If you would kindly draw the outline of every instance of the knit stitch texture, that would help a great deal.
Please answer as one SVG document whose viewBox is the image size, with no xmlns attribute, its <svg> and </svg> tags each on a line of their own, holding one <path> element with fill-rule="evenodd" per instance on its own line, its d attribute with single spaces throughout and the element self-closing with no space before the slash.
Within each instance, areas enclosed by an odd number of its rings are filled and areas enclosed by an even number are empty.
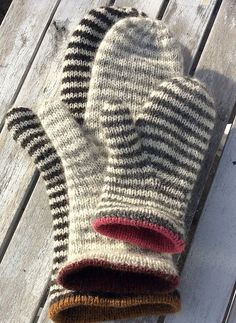
<svg viewBox="0 0 236 323">
<path fill-rule="evenodd" d="M 7 115 L 6 121 L 8 129 L 16 142 L 20 144 L 27 152 L 37 166 L 45 182 L 53 221 L 53 236 L 54 240 L 53 259 L 53 267 L 49 295 L 50 300 L 49 313 L 49 318 L 56 322 L 66 323 L 91 322 L 128 318 L 145 315 L 159 315 L 169 313 L 173 313 L 180 310 L 180 298 L 178 293 L 176 292 L 165 295 L 149 296 L 116 296 L 94 293 L 90 295 L 88 293 L 74 292 L 65 289 L 56 282 L 56 275 L 59 269 L 67 259 L 68 249 L 68 229 L 69 225 L 68 216 L 69 207 L 68 202 L 67 188 L 62 165 L 60 159 L 45 132 L 38 118 L 30 109 L 24 108 L 13 108 Z"/>
<path fill-rule="evenodd" d="M 184 249 L 185 231 L 184 222 L 189 201 L 210 141 L 215 119 L 215 112 L 213 100 L 203 85 L 198 80 L 185 77 L 177 77 L 161 83 L 146 102 L 143 110 L 137 117 L 134 123 L 130 111 L 125 104 L 117 101 L 105 104 L 102 113 L 102 122 L 104 130 L 104 139 L 106 143 L 109 157 L 103 189 L 99 204 L 96 210 L 98 219 L 94 223 L 94 227 L 100 232 L 108 236 L 130 242 L 141 247 L 164 252 L 180 252 Z"/>
<path fill-rule="evenodd" d="M 159 283 L 158 291 L 165 290 L 166 287 L 175 286 L 178 280 L 176 269 L 173 270 L 172 258 L 166 258 L 166 255 L 157 255 L 159 260 L 155 260 L 152 254 L 145 256 L 145 251 L 140 252 L 138 249 L 120 245 L 109 240 L 105 240 L 92 232 L 88 229 L 98 201 L 99 194 L 102 189 L 106 159 L 106 153 L 103 146 L 99 144 L 99 152 L 89 160 L 89 158 L 84 160 L 85 164 L 81 164 L 81 168 L 74 171 L 79 186 L 86 174 L 90 175 L 90 170 L 88 170 L 92 160 L 94 164 L 92 171 L 97 172 L 96 185 L 92 185 L 93 182 L 88 181 L 83 185 L 94 198 L 87 211 L 88 215 L 80 217 L 80 211 L 71 213 L 73 214 L 70 227 L 72 232 L 68 235 L 71 237 L 69 251 L 69 257 L 67 266 L 60 271 L 59 280 L 62 285 L 68 288 L 78 288 L 78 282 L 79 280 L 78 271 L 92 263 L 97 268 L 100 266 L 102 261 L 103 267 L 112 268 L 113 273 L 119 268 L 128 272 L 148 272 L 154 274 L 154 272 L 165 281 L 168 276 L 170 286 L 163 286 Z M 173 38 L 162 23 L 140 17 L 138 21 L 131 22 L 131 26 L 127 25 L 126 19 L 122 19 L 111 28 L 115 30 L 118 28 L 121 36 L 119 38 L 123 38 L 126 44 L 126 35 L 129 42 L 134 48 L 139 42 L 142 35 L 151 41 L 147 50 L 153 58 L 149 60 L 148 66 L 150 71 L 155 67 L 153 76 L 157 77 L 157 84 L 161 79 L 177 73 L 182 72 L 182 58 L 180 51 Z M 109 91 L 109 79 L 102 78 L 100 81 L 101 86 L 98 90 L 97 104 L 95 104 L 95 98 L 87 105 L 84 116 L 86 120 L 85 125 L 86 132 L 92 135 L 93 131 L 97 124 L 97 120 L 93 116 L 93 110 L 95 115 L 102 105 L 103 99 L 101 92 L 102 85 L 107 84 L 106 91 Z M 83 119 L 84 105 L 76 95 L 74 98 L 74 94 L 79 92 L 75 90 L 69 84 L 67 93 L 69 102 L 63 99 L 78 123 L 82 123 Z M 57 148 L 59 154 L 63 154 L 60 145 L 53 141 L 58 139 L 53 135 L 54 131 L 50 125 L 53 125 L 53 120 L 59 120 L 49 112 L 47 116 L 42 121 L 54 144 Z M 76 63 L 72 64 L 73 74 L 78 69 L 84 70 L 84 66 L 78 61 L 75 69 Z M 137 54 L 132 63 L 133 67 L 138 66 L 142 55 Z M 93 67 L 96 69 L 96 61 L 99 56 L 100 49 L 110 31 L 109 31 L 99 47 Z M 64 73 L 65 79 L 68 80 L 67 72 L 71 63 L 69 61 L 65 63 Z M 108 53 L 111 61 L 116 61 L 117 54 L 115 46 L 114 53 Z M 87 92 L 88 86 L 85 84 L 85 92 L 83 92 L 83 96 L 87 97 Z M 136 283 L 131 289 L 137 288 L 142 289 L 142 282 L 138 287 Z M 126 83 L 129 91 L 131 81 L 128 79 Z M 98 276 L 98 271 L 93 268 L 93 273 Z M 117 38 L 113 37 L 109 41 L 110 44 Z M 82 190 L 82 199 L 87 192 Z M 119 27 L 119 23 L 125 20 L 125 23 Z M 91 246 L 85 246 L 89 241 L 91 241 Z M 79 191 L 77 204 L 81 197 Z M 129 39 L 130 30 L 133 38 Z M 86 249 L 85 255 L 80 252 Z M 146 73 L 146 70 L 141 70 L 142 74 Z M 86 233 L 86 239 L 83 232 L 81 235 L 81 230 Z M 168 64 L 162 64 L 163 59 Z M 127 251 L 129 249 L 128 255 L 129 261 L 127 258 Z M 158 59 L 160 64 L 155 64 Z M 69 100 L 72 95 L 74 100 Z M 124 288 L 120 283 L 119 288 Z M 70 168 L 69 164 L 64 167 Z M 48 126 L 47 122 L 50 118 L 49 124 Z M 82 151 L 86 153 L 86 148 Z M 152 52 L 156 51 L 155 56 Z M 132 28 L 135 30 L 132 34 Z M 81 172 L 81 181 L 79 175 Z M 100 248 L 100 254 L 97 253 Z M 102 270 L 102 273 L 108 274 Z M 126 282 L 126 288 L 129 289 Z M 147 42 L 143 45 L 147 46 Z M 93 81 L 91 79 L 90 86 Z M 73 107 L 69 105 L 73 103 Z M 163 263 L 168 264 L 167 267 Z M 75 275 L 78 279 L 74 279 Z M 150 285 L 146 283 L 146 287 Z"/>
</svg>

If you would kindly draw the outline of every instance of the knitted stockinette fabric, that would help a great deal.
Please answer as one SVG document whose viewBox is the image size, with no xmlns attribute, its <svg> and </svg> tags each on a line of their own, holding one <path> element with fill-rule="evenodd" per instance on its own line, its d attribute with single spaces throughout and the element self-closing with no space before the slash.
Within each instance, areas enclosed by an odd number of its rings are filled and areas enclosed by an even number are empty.
<svg viewBox="0 0 236 323">
<path fill-rule="evenodd" d="M 96 139 L 91 136 L 84 127 L 80 127 L 62 103 L 50 105 L 46 104 L 39 109 L 38 114 L 43 126 L 61 159 L 64 168 L 69 201 L 69 240 L 67 261 L 60 271 L 58 281 L 66 288 L 74 290 L 101 292 L 111 292 L 131 294 L 156 294 L 172 290 L 178 285 L 178 275 L 171 255 L 159 254 L 139 249 L 103 236 L 93 231 L 90 222 L 98 202 L 102 187 L 104 164 L 106 160 L 101 153 L 101 147 L 96 143 Z"/>
<path fill-rule="evenodd" d="M 160 256 L 161 262 L 151 259 L 153 255 L 148 255 L 143 250 L 144 258 L 134 247 L 129 251 L 129 247 L 122 246 L 118 248 L 113 259 L 112 254 L 107 255 L 106 244 L 113 244 L 108 240 L 104 240 L 96 235 L 94 236 L 89 229 L 86 237 L 92 237 L 93 245 L 93 249 L 102 245 L 102 250 L 96 262 L 101 265 L 101 260 L 103 263 L 103 267 L 112 268 L 112 275 L 118 268 L 128 271 L 138 270 L 138 272 L 158 272 L 158 276 L 167 277 L 173 282 L 169 285 L 175 286 L 177 282 L 176 277 L 177 272 L 173 267 L 172 259 L 168 260 L 166 265 L 159 265 L 165 263 L 163 256 Z M 68 54 L 65 61 L 63 81 L 63 101 L 68 107 L 70 111 L 78 122 L 81 123 L 83 119 L 83 114 L 85 105 L 84 100 L 87 96 L 88 85 L 85 81 L 91 74 L 91 64 L 90 60 L 73 60 L 71 51 L 74 46 L 73 40 L 68 48 Z M 177 73 L 182 72 L 182 61 L 179 49 L 176 45 L 172 37 L 166 29 L 161 23 L 156 22 L 158 27 L 163 26 L 162 29 L 151 30 L 152 35 L 151 37 L 153 48 L 158 52 L 155 56 L 161 63 L 157 66 L 154 58 L 149 64 L 154 64 L 158 80 Z M 86 266 L 86 272 L 88 269 L 88 263 L 93 257 L 88 248 L 88 253 L 81 253 L 81 246 L 84 251 L 86 247 L 80 235 L 81 226 L 77 224 L 77 229 L 74 234 L 70 235 L 79 245 L 75 247 L 76 243 L 72 242 L 69 254 L 70 262 L 61 271 L 59 277 L 60 283 L 69 288 L 78 288 L 77 284 L 79 280 L 78 274 L 82 269 L 83 260 Z M 99 186 L 97 193 L 101 191 L 103 178 L 99 169 Z M 137 36 L 140 40 L 141 29 L 139 28 L 134 36 L 133 44 Z M 76 40 L 81 43 L 81 48 L 88 43 L 79 37 Z M 98 101 L 96 106 L 95 104 L 93 109 L 98 110 L 101 106 L 102 102 Z M 71 278 L 76 274 L 77 279 L 73 284 Z M 166 70 L 162 63 L 163 58 L 167 63 Z M 86 119 L 86 124 L 90 127 L 89 115 Z M 135 284 L 136 289 L 142 289 L 142 284 L 139 285 Z M 94 208 L 96 205 L 98 196 L 94 197 Z M 109 83 L 102 81 L 106 84 L 106 88 L 109 92 Z M 119 260 L 114 266 L 113 262 L 118 256 Z M 116 51 L 109 57 L 116 58 Z M 89 214 L 90 220 L 87 222 L 88 226 L 93 214 Z M 168 276 L 160 275 L 163 270 Z M 162 46 L 154 46 L 158 41 Z M 107 258 L 111 258 L 108 263 L 104 262 Z M 162 290 L 161 283 L 157 291 Z M 119 289 L 123 289 L 122 284 L 119 284 Z M 104 150 L 101 146 L 101 155 Z M 93 267 L 96 261 L 92 260 Z M 87 106 L 86 108 L 85 115 L 87 114 Z M 80 86 L 78 88 L 78 82 L 80 82 Z M 77 179 L 79 182 L 79 177 L 77 174 Z M 134 68 L 135 62 L 138 58 L 134 60 Z M 127 251 L 129 260 L 127 260 Z M 133 256 L 135 260 L 131 261 Z M 82 70 L 81 74 L 77 73 Z M 80 54 L 77 51 L 76 55 Z M 152 289 L 156 288 L 153 285 Z M 96 275 L 98 275 L 97 268 Z M 116 24 L 112 27 L 115 28 Z"/>
<path fill-rule="evenodd" d="M 68 236 L 69 228 L 68 214 L 69 208 L 67 190 L 63 168 L 60 159 L 45 132 L 38 118 L 30 109 L 24 108 L 13 108 L 7 115 L 6 121 L 8 129 L 16 142 L 22 146 L 27 152 L 37 166 L 44 180 L 49 198 L 49 203 L 53 220 L 53 237 L 54 241 L 53 256 L 53 267 L 49 295 L 50 302 L 49 311 L 49 318 L 56 322 L 66 323 L 89 322 L 127 318 L 149 315 L 159 315 L 176 312 L 180 310 L 180 301 L 179 294 L 176 292 L 165 295 L 151 296 L 118 296 L 114 297 L 111 295 L 93 294 L 68 291 L 58 284 L 55 278 L 59 269 L 67 259 L 68 249 Z"/>
<path fill-rule="evenodd" d="M 81 22 L 78 27 L 73 33 L 67 49 L 64 61 L 62 82 L 61 91 L 61 98 L 72 114 L 78 123 L 83 122 L 83 116 L 87 102 L 87 97 L 91 75 L 91 69 L 98 48 L 106 32 L 119 20 L 126 17 L 135 16 L 145 16 L 145 14 L 133 8 L 117 7 L 101 7 L 90 11 Z"/>
<path fill-rule="evenodd" d="M 142 110 L 149 96 L 158 86 L 161 80 L 182 74 L 182 61 L 180 51 L 175 41 L 162 22 L 152 20 L 148 18 L 127 18 L 118 22 L 106 35 L 98 50 L 93 67 L 85 119 L 95 135 L 99 137 L 102 143 L 103 140 L 99 123 L 104 102 L 118 101 L 131 111 L 132 117 L 136 118 L 138 112 Z M 173 216 L 166 217 L 164 222 L 162 215 L 153 217 L 147 215 L 143 217 L 142 215 L 134 217 L 122 217 L 118 214 L 111 214 L 108 207 L 106 210 L 100 203 L 100 207 L 104 210 L 97 212 L 96 218 L 93 222 L 93 226 L 96 231 L 107 236 L 123 240 L 154 251 L 161 252 L 168 252 L 177 253 L 183 251 L 185 244 L 185 234 L 182 219 L 182 224 L 177 224 Z M 117 175 L 115 179 L 112 173 L 110 181 L 118 180 Z M 137 204 L 144 204 L 136 199 Z M 188 193 L 185 201 L 188 202 Z M 127 189 L 131 190 L 127 183 Z M 114 60 L 109 58 L 114 56 Z M 135 168 L 131 171 L 135 172 Z"/>
<path fill-rule="evenodd" d="M 184 244 L 184 222 L 188 205 L 210 141 L 215 121 L 215 112 L 213 99 L 200 81 L 186 77 L 177 77 L 164 82 L 154 90 L 145 104 L 143 109 L 134 122 L 130 113 L 124 102 L 112 102 L 105 104 L 102 115 L 102 120 L 109 158 L 107 170 L 100 202 L 96 210 L 98 219 L 94 224 L 96 229 L 106 235 L 115 238 L 124 240 L 136 245 L 153 250 L 169 252 L 179 252 L 183 250 Z"/>
</svg>

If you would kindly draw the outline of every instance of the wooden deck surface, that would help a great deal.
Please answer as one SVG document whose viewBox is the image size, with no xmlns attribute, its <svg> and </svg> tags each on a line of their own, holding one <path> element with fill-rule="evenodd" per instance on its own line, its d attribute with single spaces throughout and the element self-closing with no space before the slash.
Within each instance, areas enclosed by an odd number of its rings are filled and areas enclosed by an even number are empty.
<svg viewBox="0 0 236 323">
<path fill-rule="evenodd" d="M 163 19 L 182 45 L 185 59 L 185 71 L 205 82 L 211 90 L 216 101 L 217 119 L 213 140 L 189 210 L 188 225 L 190 229 L 206 183 L 210 186 L 207 178 L 226 125 L 231 122 L 232 126 L 207 198 L 182 271 L 180 288 L 183 306 L 181 313 L 163 318 L 144 318 L 127 322 L 168 323 L 236 323 L 235 283 L 236 279 L 236 123 L 234 116 L 236 97 L 236 0 L 118 0 L 114 1 L 104 0 L 40 0 L 14 0 L 0 28 L 0 130 L 0 263 L 0 323 L 44 323 L 49 322 L 47 318 L 47 296 L 52 257 L 51 218 L 44 184 L 29 157 L 11 138 L 4 125 L 5 114 L 13 105 L 31 107 L 36 109 L 43 99 L 57 95 L 59 90 L 62 63 L 69 36 L 84 15 L 91 9 L 102 5 L 133 6 L 154 18 Z"/>
</svg>

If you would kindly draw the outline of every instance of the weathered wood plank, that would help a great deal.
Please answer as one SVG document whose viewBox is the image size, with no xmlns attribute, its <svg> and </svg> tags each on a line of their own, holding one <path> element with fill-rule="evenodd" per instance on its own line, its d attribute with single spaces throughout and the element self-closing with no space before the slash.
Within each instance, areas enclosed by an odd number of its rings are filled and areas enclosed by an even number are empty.
<svg viewBox="0 0 236 323">
<path fill-rule="evenodd" d="M 143 1 L 137 0 L 116 0 L 114 4 L 114 5 L 119 6 L 127 6 L 136 8 L 143 11 L 145 13 L 151 17 L 154 18 L 158 15 L 159 11 L 164 0 L 147 0 Z"/>
<path fill-rule="evenodd" d="M 230 132 L 221 160 L 194 237 L 193 242 L 182 273 L 181 291 L 183 304 L 183 311 L 179 314 L 165 319 L 165 323 L 173 323 L 188 322 L 217 323 L 222 321 L 235 281 L 236 263 L 235 247 L 236 243 L 235 192 L 236 183 L 235 178 L 236 144 L 236 119 Z M 236 11 L 236 3 L 232 0 L 228 0 L 223 2 L 202 56 L 197 68 L 196 75 L 207 83 L 216 98 L 216 104 L 218 115 L 214 136 L 206 163 L 202 178 L 206 176 L 209 166 L 227 122 L 236 101 L 236 72 L 233 67 L 236 57 L 236 45 L 233 41 L 236 37 L 235 19 Z M 220 44 L 216 51 L 216 44 Z"/>
<path fill-rule="evenodd" d="M 50 323 L 52 322 L 48 317 L 49 300 L 49 297 L 44 305 L 44 307 L 43 307 L 38 320 L 37 323 Z"/>
<path fill-rule="evenodd" d="M 198 50 L 203 36 L 207 26 L 217 0 L 209 0 L 205 1 L 201 0 L 191 0 L 193 1 L 185 0 L 171 0 L 168 5 L 164 14 L 163 19 L 168 25 L 173 33 L 181 44 L 182 45 L 185 63 L 185 71 L 188 72 L 192 66 L 193 60 Z"/>
<path fill-rule="evenodd" d="M 2 170 L 0 173 L 0 208 L 1 212 L 0 221 L 0 259 L 5 248 L 5 245 L 10 237 L 14 220 L 17 221 L 18 213 L 20 211 L 22 202 L 24 199 L 30 186 L 31 186 L 32 176 L 34 174 L 35 168 L 33 164 L 29 159 L 26 153 L 16 147 L 16 144 L 8 133 L 4 126 L 1 136 L 0 134 L 0 149 L 1 153 L 0 160 L 0 169 Z M 31 176 L 28 176 L 30 172 Z"/>
<path fill-rule="evenodd" d="M 183 270 L 181 282 L 181 291 L 183 306 L 182 312 L 171 319 L 166 319 L 165 322 L 177 323 L 184 322 L 195 323 L 199 322 L 206 323 L 218 323 L 222 322 L 224 315 L 232 290 L 235 281 L 236 263 L 235 244 L 236 246 L 236 223 L 235 210 L 236 206 L 235 193 L 236 182 L 235 177 L 236 143 L 236 121 L 231 131 L 212 186 L 202 215 L 188 256 Z"/>
<path fill-rule="evenodd" d="M 60 81 L 60 76 L 65 49 L 66 49 L 69 35 L 88 10 L 94 7 L 108 4 L 108 0 L 95 0 L 88 3 L 71 0 L 69 1 L 62 1 L 58 8 L 52 23 L 49 27 L 38 53 L 18 96 L 14 105 L 23 106 L 36 107 L 44 99 L 55 94 L 58 90 Z M 0 173 L 0 182 L 3 183 L 0 193 L 0 207 L 2 216 L 0 218 L 0 246 L 8 232 L 10 223 L 18 211 L 25 196 L 25 191 L 29 189 L 34 171 L 33 165 L 19 147 L 10 139 L 5 127 L 0 136 L 0 146 L 1 150 L 0 161 L 0 165 L 5 171 Z M 9 73 L 13 73 L 10 69 Z"/>
<path fill-rule="evenodd" d="M 51 268 L 52 242 L 51 235 L 52 220 L 44 187 L 41 182 L 33 193 L 32 197 L 16 230 L 13 238 L 0 265 L 0 277 L 1 301 L 0 322 L 7 322 L 20 323 L 31 322 L 37 310 L 39 300 L 43 293 L 45 286 L 44 282 L 48 279 Z M 42 198 L 38 199 L 39 195 Z"/>
<path fill-rule="evenodd" d="M 21 1 L 13 1 L 10 9 L 7 13 L 0 27 L 0 82 L 1 86 L 0 97 L 0 125 L 2 122 L 5 114 L 11 105 L 25 77 L 36 52 L 46 30 L 48 21 L 49 21 L 58 3 L 58 0 L 49 1 L 45 0 L 38 1 L 36 0 L 23 0 Z"/>
</svg>

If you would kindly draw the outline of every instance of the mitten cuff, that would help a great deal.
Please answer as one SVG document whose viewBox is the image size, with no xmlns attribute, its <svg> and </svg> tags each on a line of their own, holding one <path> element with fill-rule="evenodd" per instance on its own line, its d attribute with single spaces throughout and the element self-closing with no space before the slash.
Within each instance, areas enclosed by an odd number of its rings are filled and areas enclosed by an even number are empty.
<svg viewBox="0 0 236 323">
<path fill-rule="evenodd" d="M 69 294 L 62 297 L 51 303 L 49 310 L 49 318 L 55 322 L 60 323 L 75 323 L 79 322 L 84 323 L 121 319 L 128 319 L 141 316 L 156 315 L 164 315 L 180 311 L 181 307 L 181 303 L 179 293 L 176 291 L 167 295 L 149 296 L 119 297 L 104 297 L 100 295 L 94 296 L 90 296 L 78 294 Z"/>
<path fill-rule="evenodd" d="M 172 258 L 167 255 L 153 255 L 153 258 L 149 255 L 145 256 L 139 253 L 127 256 L 114 251 L 110 252 L 106 249 L 106 254 L 98 251 L 88 251 L 82 254 L 78 255 L 77 259 L 69 262 L 60 270 L 58 277 L 58 283 L 67 289 L 76 291 L 77 290 L 84 292 L 110 292 L 118 294 L 127 294 L 131 295 L 138 294 L 145 295 L 166 293 L 175 289 L 179 282 L 179 277 L 176 269 L 173 263 Z"/>
<path fill-rule="evenodd" d="M 171 253 L 181 253 L 185 247 L 184 224 L 181 220 L 173 219 L 162 214 L 156 210 L 151 210 L 140 208 L 136 208 L 132 210 L 127 208 L 114 208 L 104 209 L 98 212 L 97 218 L 91 223 L 95 231 L 108 237 L 125 241 L 142 248 L 151 250 L 156 252 Z"/>
</svg>

